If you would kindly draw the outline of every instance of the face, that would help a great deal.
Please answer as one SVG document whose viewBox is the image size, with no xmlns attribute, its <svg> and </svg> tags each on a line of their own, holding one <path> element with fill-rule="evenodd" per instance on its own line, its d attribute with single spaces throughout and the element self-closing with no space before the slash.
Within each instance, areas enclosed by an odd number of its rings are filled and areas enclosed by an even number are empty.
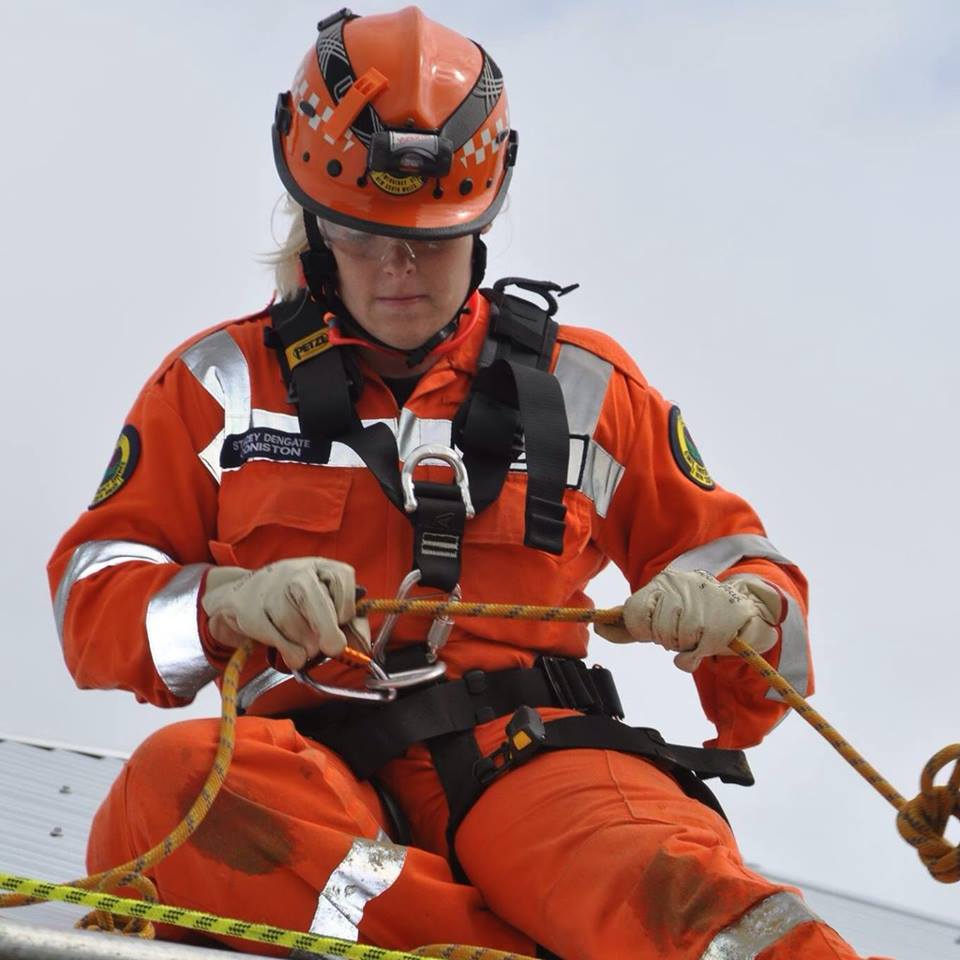
<svg viewBox="0 0 960 960">
<path fill-rule="evenodd" d="M 325 237 L 337 261 L 341 299 L 354 317 L 369 333 L 388 344 L 401 349 L 410 349 L 418 346 L 448 323 L 464 301 L 471 276 L 472 236 L 467 236 L 441 241 L 408 241 L 365 234 L 324 224 Z"/>
</svg>

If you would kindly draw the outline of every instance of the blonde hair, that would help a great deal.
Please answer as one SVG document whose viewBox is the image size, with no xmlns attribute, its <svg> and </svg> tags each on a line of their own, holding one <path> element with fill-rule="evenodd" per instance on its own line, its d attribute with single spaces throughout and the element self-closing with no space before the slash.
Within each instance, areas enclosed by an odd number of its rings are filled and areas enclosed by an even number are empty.
<svg viewBox="0 0 960 960">
<path fill-rule="evenodd" d="M 285 193 L 277 201 L 272 212 L 270 221 L 271 233 L 278 249 L 258 256 L 259 261 L 273 268 L 277 298 L 282 301 L 294 299 L 302 289 L 300 255 L 308 246 L 303 220 L 303 209 L 290 195 Z M 274 222 L 278 211 L 291 219 L 285 240 L 279 240 L 274 230 Z"/>
</svg>

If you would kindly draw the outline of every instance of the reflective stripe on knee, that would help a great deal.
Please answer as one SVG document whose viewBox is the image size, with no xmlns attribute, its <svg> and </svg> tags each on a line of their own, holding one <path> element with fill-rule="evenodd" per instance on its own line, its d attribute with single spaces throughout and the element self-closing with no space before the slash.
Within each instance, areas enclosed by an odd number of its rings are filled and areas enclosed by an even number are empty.
<svg viewBox="0 0 960 960">
<path fill-rule="evenodd" d="M 398 878 L 405 862 L 407 848 L 385 841 L 357 838 L 344 858 L 331 874 L 319 897 L 316 912 L 309 928 L 310 932 L 356 942 L 359 936 L 358 930 L 366 905 L 393 885 Z"/>
<path fill-rule="evenodd" d="M 710 943 L 700 960 L 754 960 L 760 952 L 773 945 L 795 927 L 808 922 L 818 922 L 819 918 L 793 893 L 781 892 L 765 898 L 749 910 L 736 922 L 720 931 Z"/>
</svg>

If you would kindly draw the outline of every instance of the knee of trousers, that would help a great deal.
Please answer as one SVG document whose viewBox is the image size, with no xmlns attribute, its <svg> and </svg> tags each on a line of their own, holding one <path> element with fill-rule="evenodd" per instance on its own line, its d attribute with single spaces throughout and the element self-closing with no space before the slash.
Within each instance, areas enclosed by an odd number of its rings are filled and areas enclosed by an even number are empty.
<svg viewBox="0 0 960 960">
<path fill-rule="evenodd" d="M 185 784 L 201 783 L 212 766 L 219 738 L 219 721 L 214 719 L 198 719 L 177 722 L 155 731 L 137 748 L 126 763 L 94 817 L 88 843 L 88 867 L 92 870 L 106 869 L 142 852 L 142 835 L 145 829 L 155 841 L 163 830 L 173 829 L 179 819 L 179 796 Z"/>
</svg>

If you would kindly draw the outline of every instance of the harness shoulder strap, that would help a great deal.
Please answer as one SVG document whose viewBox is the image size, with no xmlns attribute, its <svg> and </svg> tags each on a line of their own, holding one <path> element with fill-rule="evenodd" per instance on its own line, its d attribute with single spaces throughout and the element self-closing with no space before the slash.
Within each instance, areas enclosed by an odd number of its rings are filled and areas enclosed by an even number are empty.
<svg viewBox="0 0 960 960">
<path fill-rule="evenodd" d="M 275 349 L 288 392 L 288 401 L 297 405 L 302 433 L 312 439 L 334 440 L 361 426 L 353 406 L 362 388 L 361 374 L 350 350 L 342 348 L 333 349 L 329 339 L 329 329 L 322 308 L 305 292 L 294 300 L 276 303 L 270 307 L 271 324 L 264 333 L 266 345 Z"/>
</svg>

